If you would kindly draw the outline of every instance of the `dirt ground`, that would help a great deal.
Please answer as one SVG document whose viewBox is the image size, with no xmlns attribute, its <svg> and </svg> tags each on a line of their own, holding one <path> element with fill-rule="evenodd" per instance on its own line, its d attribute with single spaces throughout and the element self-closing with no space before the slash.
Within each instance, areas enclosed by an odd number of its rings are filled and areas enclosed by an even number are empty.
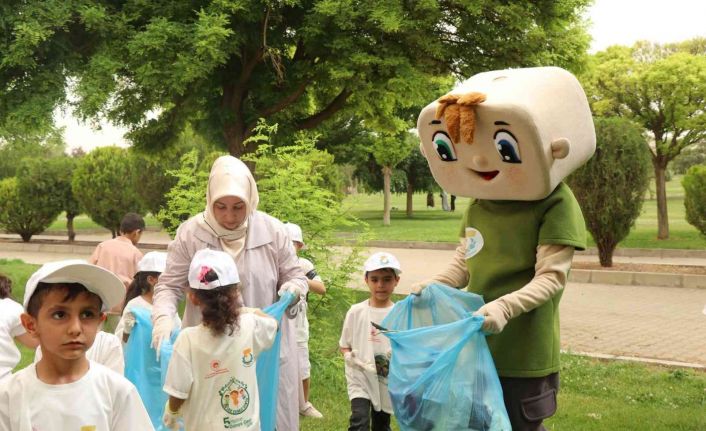
<svg viewBox="0 0 706 431">
<path fill-rule="evenodd" d="M 655 272 L 666 273 L 687 274 L 706 275 L 706 267 L 685 265 L 672 265 L 648 264 L 626 263 L 620 263 L 614 262 L 612 267 L 603 267 L 597 262 L 573 262 L 572 267 L 574 269 L 601 270 L 627 271 L 632 272 Z"/>
</svg>

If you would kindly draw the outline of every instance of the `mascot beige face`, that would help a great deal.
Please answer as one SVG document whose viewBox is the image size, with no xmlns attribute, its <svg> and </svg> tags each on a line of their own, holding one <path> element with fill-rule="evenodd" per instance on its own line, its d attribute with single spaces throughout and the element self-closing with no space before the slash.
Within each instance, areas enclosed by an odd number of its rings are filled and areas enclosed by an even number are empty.
<svg viewBox="0 0 706 431">
<path fill-rule="evenodd" d="M 450 93 L 425 107 L 419 116 L 417 126 L 421 141 L 420 147 L 438 184 L 449 193 L 459 196 L 496 200 L 539 200 L 547 197 L 563 179 L 589 159 L 595 150 L 595 133 L 591 113 L 584 91 L 574 76 L 559 67 L 541 67 L 487 72 L 475 75 Z"/>
</svg>

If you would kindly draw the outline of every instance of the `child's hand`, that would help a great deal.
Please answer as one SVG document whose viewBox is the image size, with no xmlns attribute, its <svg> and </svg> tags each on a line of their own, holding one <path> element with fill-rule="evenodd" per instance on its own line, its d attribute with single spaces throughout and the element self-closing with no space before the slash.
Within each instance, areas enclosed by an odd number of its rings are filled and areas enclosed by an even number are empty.
<svg viewBox="0 0 706 431">
<path fill-rule="evenodd" d="M 124 328 L 123 332 L 126 334 L 129 334 L 136 323 L 136 319 L 133 313 L 132 312 L 128 312 L 123 316 L 124 324 Z"/>
<path fill-rule="evenodd" d="M 178 421 L 181 417 L 181 412 L 179 408 L 176 412 L 172 412 L 169 404 L 169 400 L 165 403 L 163 418 L 163 422 L 166 427 L 171 430 L 179 430 L 179 425 Z"/>
</svg>

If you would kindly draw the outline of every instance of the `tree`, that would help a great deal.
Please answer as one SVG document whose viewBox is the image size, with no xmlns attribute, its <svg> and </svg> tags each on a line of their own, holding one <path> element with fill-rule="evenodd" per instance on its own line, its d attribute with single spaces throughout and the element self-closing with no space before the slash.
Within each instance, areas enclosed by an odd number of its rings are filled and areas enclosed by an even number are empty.
<svg viewBox="0 0 706 431">
<path fill-rule="evenodd" d="M 45 201 L 44 189 L 43 184 L 37 184 L 33 194 L 20 193 L 17 178 L 0 179 L 0 201 L 2 205 L 0 209 L 0 227 L 5 231 L 19 234 L 24 242 L 29 242 L 33 235 L 43 232 L 57 217 L 60 211 L 57 206 Z"/>
<path fill-rule="evenodd" d="M 598 249 L 601 266 L 612 266 L 612 256 L 616 245 L 626 237 L 640 213 L 645 193 L 649 183 L 649 158 L 645 148 L 647 144 L 640 127 L 629 120 L 621 118 L 595 118 L 596 136 L 596 152 L 588 162 L 569 177 L 568 182 L 582 208 L 588 230 L 593 237 Z"/>
<path fill-rule="evenodd" d="M 691 166 L 682 180 L 685 193 L 685 197 L 684 201 L 686 212 L 686 221 L 698 229 L 702 236 L 706 236 L 706 164 Z"/>
<path fill-rule="evenodd" d="M 383 224 L 386 226 L 390 225 L 391 200 L 391 178 L 393 170 L 397 165 L 409 155 L 412 150 L 410 140 L 406 139 L 407 132 L 402 132 L 395 135 L 385 135 L 378 137 L 373 144 L 372 153 L 375 160 L 381 167 L 381 171 L 383 175 L 383 187 L 384 201 Z"/>
<path fill-rule="evenodd" d="M 706 53 L 694 54 L 681 50 L 699 51 L 699 39 L 692 42 L 665 46 L 639 43 L 631 48 L 621 47 L 612 47 L 605 51 L 597 54 L 586 78 L 586 85 L 594 112 L 598 115 L 618 115 L 633 119 L 651 134 L 655 142 L 649 148 L 654 172 L 658 214 L 658 239 L 667 239 L 669 235 L 666 189 L 666 171 L 668 163 L 680 154 L 683 149 L 706 140 Z"/>
<path fill-rule="evenodd" d="M 82 207 L 93 221 L 111 231 L 114 238 L 118 232 L 122 218 L 127 212 L 144 213 L 143 207 L 139 201 L 131 180 L 134 174 L 133 167 L 133 160 L 126 149 L 115 147 L 101 147 L 93 150 L 83 158 L 79 159 L 72 182 L 72 192 Z"/>
<path fill-rule="evenodd" d="M 81 119 L 105 118 L 130 129 L 128 138 L 141 147 L 158 147 L 171 144 L 188 123 L 236 156 L 253 150 L 254 141 L 248 141 L 261 117 L 287 131 L 314 129 L 344 108 L 357 113 L 375 129 L 391 132 L 400 124 L 393 112 L 399 107 L 418 106 L 431 99 L 426 85 L 433 76 L 453 73 L 464 78 L 482 70 L 545 64 L 553 64 L 577 70 L 589 42 L 581 17 L 589 0 L 566 0 L 523 2 L 489 1 L 386 1 L 308 0 L 277 2 L 257 0 L 225 0 L 121 1 L 7 0 L 0 5 L 2 20 L 0 44 L 0 129 L 3 122 L 51 122 L 52 110 L 70 100 Z M 68 96 L 67 81 L 76 99 Z"/>
<path fill-rule="evenodd" d="M 16 131 L 13 133 L 0 130 L 0 178 L 6 178 L 15 176 L 22 160 L 26 158 L 42 159 L 44 160 L 62 155 L 65 147 L 65 145 L 62 134 L 64 130 L 52 128 L 46 132 L 38 131 Z"/>
<path fill-rule="evenodd" d="M 55 210 L 57 214 L 64 210 L 66 215 L 68 240 L 74 242 L 75 234 L 73 223 L 74 218 L 81 212 L 79 204 L 72 191 L 72 181 L 73 173 L 77 163 L 75 158 L 64 155 L 46 160 L 38 159 L 25 159 L 18 171 L 18 189 L 21 196 L 32 196 L 36 201 L 40 200 L 42 205 Z"/>
<path fill-rule="evenodd" d="M 407 217 L 413 217 L 413 194 L 417 191 L 423 190 L 429 192 L 436 187 L 436 183 L 429 169 L 428 163 L 419 149 L 419 139 L 418 135 L 411 133 L 407 133 L 405 137 L 411 148 L 410 154 L 398 165 L 398 169 L 404 172 L 406 179 L 406 213 Z"/>
</svg>

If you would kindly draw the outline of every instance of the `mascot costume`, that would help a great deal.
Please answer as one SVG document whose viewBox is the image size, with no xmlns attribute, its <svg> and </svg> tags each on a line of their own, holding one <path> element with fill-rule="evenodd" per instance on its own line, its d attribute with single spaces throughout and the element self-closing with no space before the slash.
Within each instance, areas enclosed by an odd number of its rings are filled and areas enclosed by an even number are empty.
<svg viewBox="0 0 706 431">
<path fill-rule="evenodd" d="M 461 241 L 452 261 L 443 272 L 413 287 L 413 292 L 418 294 L 430 282 L 439 282 L 482 295 L 486 304 L 475 313 L 485 316 L 483 327 L 502 385 L 506 407 L 514 430 L 543 430 L 542 421 L 556 412 L 556 394 L 559 387 L 559 304 L 567 279 L 575 249 L 584 250 L 586 241 L 585 223 L 579 206 L 569 187 L 561 181 L 588 160 L 595 150 L 595 131 L 586 95 L 575 77 L 560 67 L 542 67 L 494 71 L 477 74 L 422 110 L 417 125 L 421 141 L 420 147 L 438 184 L 450 194 L 473 198 L 463 218 Z"/>
</svg>

